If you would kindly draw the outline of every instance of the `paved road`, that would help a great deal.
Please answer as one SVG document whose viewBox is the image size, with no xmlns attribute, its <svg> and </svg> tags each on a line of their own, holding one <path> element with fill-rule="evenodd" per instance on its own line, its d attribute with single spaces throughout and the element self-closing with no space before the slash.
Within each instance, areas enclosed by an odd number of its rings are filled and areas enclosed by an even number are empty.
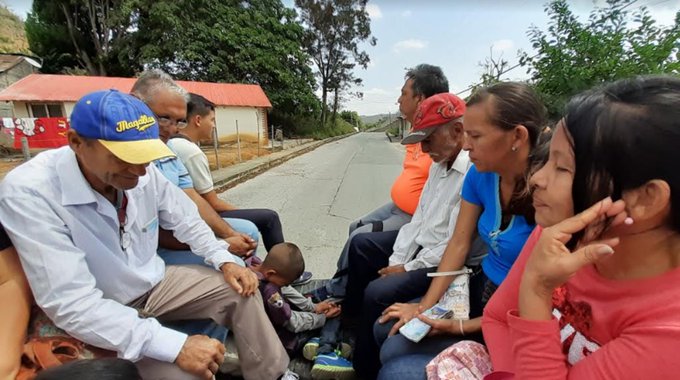
<svg viewBox="0 0 680 380">
<path fill-rule="evenodd" d="M 323 146 L 311 152 L 291 160 L 221 194 L 222 198 L 242 208 L 271 208 L 279 213 L 282 221 L 286 240 L 297 244 L 302 249 L 308 270 L 312 271 L 316 278 L 329 278 L 334 272 L 338 255 L 347 237 L 349 222 L 388 201 L 391 185 L 401 169 L 404 151 L 397 144 L 390 144 L 383 133 L 361 133 Z M 258 255 L 265 256 L 262 249 Z"/>
</svg>

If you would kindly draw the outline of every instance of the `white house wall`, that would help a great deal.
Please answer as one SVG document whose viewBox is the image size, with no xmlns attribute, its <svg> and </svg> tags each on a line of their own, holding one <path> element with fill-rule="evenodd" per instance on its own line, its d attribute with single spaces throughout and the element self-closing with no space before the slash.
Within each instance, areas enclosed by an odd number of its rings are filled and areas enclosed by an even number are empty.
<svg viewBox="0 0 680 380">
<path fill-rule="evenodd" d="M 70 119 L 70 116 L 72 112 L 75 105 L 75 102 L 64 102 L 63 105 L 64 110 L 66 117 Z"/>
<path fill-rule="evenodd" d="M 260 108 L 250 107 L 227 107 L 221 106 L 216 108 L 216 124 L 220 141 L 225 142 L 236 140 L 236 122 L 238 119 L 239 131 L 242 141 L 256 141 L 258 136 L 258 126 L 260 131 L 260 139 L 261 143 L 266 144 L 268 140 L 266 124 L 266 110 Z M 30 118 L 28 110 L 27 103 L 23 102 L 14 102 L 14 118 Z M 64 102 L 63 105 L 65 114 L 69 119 L 73 110 L 75 102 Z"/>
<path fill-rule="evenodd" d="M 220 106 L 216 108 L 216 125 L 220 142 L 236 141 L 236 121 L 238 121 L 239 133 L 242 141 L 257 141 L 258 135 L 258 126 L 260 131 L 259 137 L 262 142 L 267 141 L 267 136 L 264 135 L 266 128 L 264 127 L 266 122 L 262 117 L 258 117 L 258 108 L 250 107 L 228 107 Z"/>
<path fill-rule="evenodd" d="M 13 102 L 14 112 L 14 118 L 28 118 L 30 117 L 28 109 L 28 106 L 26 102 Z"/>
</svg>

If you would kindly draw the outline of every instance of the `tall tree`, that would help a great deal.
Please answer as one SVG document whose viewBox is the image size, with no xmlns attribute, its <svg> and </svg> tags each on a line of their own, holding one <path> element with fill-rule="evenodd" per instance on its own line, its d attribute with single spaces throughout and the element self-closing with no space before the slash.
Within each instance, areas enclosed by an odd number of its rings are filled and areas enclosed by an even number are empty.
<svg viewBox="0 0 680 380">
<path fill-rule="evenodd" d="M 316 67 L 322 94 L 321 98 L 322 104 L 320 120 L 322 125 L 326 124 L 328 97 L 329 92 L 340 91 L 347 84 L 357 80 L 350 74 L 356 65 L 366 68 L 370 60 L 368 54 L 359 48 L 360 43 L 366 41 L 372 45 L 376 45 L 376 38 L 371 36 L 370 19 L 366 10 L 367 0 L 295 0 L 295 5 L 299 9 L 302 23 L 307 29 L 302 43 L 310 55 Z M 337 101 L 334 101 L 334 113 L 337 112 Z M 339 99 L 336 93 L 335 99 Z"/>
<path fill-rule="evenodd" d="M 314 92 L 315 81 L 312 71 L 308 65 L 309 57 L 300 45 L 304 32 L 294 10 L 283 6 L 281 0 L 34 0 L 33 8 L 26 26 L 31 44 L 38 54 L 46 58 L 46 72 L 80 72 L 92 75 L 112 75 L 131 76 L 148 67 L 162 68 L 179 79 L 219 82 L 255 83 L 263 87 L 275 108 L 270 116 L 274 123 L 291 123 L 289 115 L 314 115 L 320 106 Z"/>
<path fill-rule="evenodd" d="M 527 67 L 538 90 L 544 97 L 552 118 L 559 117 L 567 99 L 580 91 L 601 83 L 641 74 L 667 73 L 680 74 L 680 12 L 676 13 L 675 24 L 670 26 L 659 26 L 645 7 L 633 7 L 637 0 L 607 0 L 607 6 L 594 10 L 586 22 L 580 22 L 569 8 L 566 0 L 554 0 L 545 7 L 550 19 L 547 32 L 533 26 L 528 32 L 531 42 L 538 53 L 534 57 L 524 52 L 519 61 Z"/>
<path fill-rule="evenodd" d="M 129 74 L 130 70 L 117 56 L 119 50 L 118 45 L 122 43 L 130 31 L 131 22 L 130 11 L 131 0 L 33 0 L 32 10 L 27 17 L 26 30 L 31 50 L 45 60 L 43 69 L 46 73 L 64 71 L 64 68 L 80 68 L 90 75 L 105 75 L 109 74 L 120 75 Z"/>
<path fill-rule="evenodd" d="M 261 85 L 269 97 L 274 107 L 274 117 L 295 114 L 310 114 L 318 111 L 318 101 L 314 94 L 314 77 L 307 63 L 309 58 L 300 45 L 304 30 L 296 20 L 296 11 L 284 6 L 280 0 L 182 0 L 174 1 L 138 0 L 139 4 L 136 25 L 138 30 L 128 44 L 133 60 L 154 67 L 161 68 L 179 79 L 220 82 L 255 83 Z"/>
</svg>

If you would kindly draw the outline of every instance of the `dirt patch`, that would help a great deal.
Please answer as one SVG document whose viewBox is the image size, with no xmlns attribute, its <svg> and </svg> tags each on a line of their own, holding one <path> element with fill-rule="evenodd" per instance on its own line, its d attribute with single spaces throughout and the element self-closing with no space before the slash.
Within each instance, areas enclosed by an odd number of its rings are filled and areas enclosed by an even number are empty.
<svg viewBox="0 0 680 380">
<path fill-rule="evenodd" d="M 232 144 L 223 145 L 218 148 L 217 157 L 219 158 L 220 168 L 223 168 L 240 162 L 244 162 L 260 156 L 265 156 L 270 154 L 270 148 L 258 147 L 257 142 L 245 142 L 241 141 L 240 157 L 239 161 L 239 150 L 236 143 Z M 205 147 L 204 145 L 203 150 L 207 157 L 210 165 L 210 170 L 214 170 L 218 169 L 215 151 L 212 147 Z"/>
<path fill-rule="evenodd" d="M 2 158 L 4 159 L 0 159 L 0 179 L 4 178 L 5 175 L 10 171 L 24 162 L 22 158 Z"/>
</svg>

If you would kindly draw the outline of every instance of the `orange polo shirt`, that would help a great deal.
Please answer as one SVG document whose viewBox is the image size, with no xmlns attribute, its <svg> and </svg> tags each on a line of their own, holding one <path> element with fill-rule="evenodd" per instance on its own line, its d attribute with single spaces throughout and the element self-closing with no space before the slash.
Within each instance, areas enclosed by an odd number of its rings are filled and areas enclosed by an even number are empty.
<svg viewBox="0 0 680 380">
<path fill-rule="evenodd" d="M 394 183 L 391 190 L 391 197 L 396 206 L 403 211 L 411 215 L 415 212 L 425 183 L 428 179 L 429 171 L 432 161 L 429 155 L 422 152 L 421 143 L 416 144 L 411 144 L 406 146 L 406 154 L 403 165 L 403 170 Z"/>
</svg>

